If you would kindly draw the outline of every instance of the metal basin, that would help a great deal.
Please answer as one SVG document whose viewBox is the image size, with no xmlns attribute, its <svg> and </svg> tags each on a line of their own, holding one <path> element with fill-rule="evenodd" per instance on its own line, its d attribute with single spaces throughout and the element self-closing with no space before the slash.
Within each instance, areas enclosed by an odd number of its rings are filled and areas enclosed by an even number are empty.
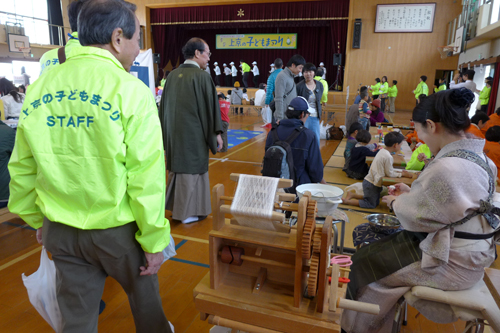
<svg viewBox="0 0 500 333">
<path fill-rule="evenodd" d="M 371 214 L 365 217 L 368 221 L 371 228 L 374 232 L 388 234 L 386 233 L 391 233 L 394 229 L 398 229 L 401 225 L 398 219 L 394 216 L 387 214 Z"/>
</svg>

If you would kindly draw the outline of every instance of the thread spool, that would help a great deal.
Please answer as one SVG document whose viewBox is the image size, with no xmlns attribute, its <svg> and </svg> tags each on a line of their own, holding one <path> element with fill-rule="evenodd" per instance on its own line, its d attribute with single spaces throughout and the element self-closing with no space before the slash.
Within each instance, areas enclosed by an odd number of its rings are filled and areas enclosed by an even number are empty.
<svg viewBox="0 0 500 333">
<path fill-rule="evenodd" d="M 223 263 L 232 264 L 237 266 L 241 266 L 243 262 L 242 256 L 244 255 L 244 250 L 245 249 L 236 247 L 230 246 L 223 246 L 221 253 L 220 251 L 221 260 Z"/>
</svg>

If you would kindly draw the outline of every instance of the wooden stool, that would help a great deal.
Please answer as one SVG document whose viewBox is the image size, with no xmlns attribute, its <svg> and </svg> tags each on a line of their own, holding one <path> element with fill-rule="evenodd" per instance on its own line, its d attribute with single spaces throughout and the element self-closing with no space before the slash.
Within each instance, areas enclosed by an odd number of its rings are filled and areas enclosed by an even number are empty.
<svg viewBox="0 0 500 333">
<path fill-rule="evenodd" d="M 416 286 L 406 293 L 404 297 L 408 303 L 419 311 L 427 306 L 431 306 L 435 309 L 440 306 L 444 307 L 451 307 L 453 317 L 451 322 L 461 319 L 467 322 L 466 331 L 472 332 L 472 326 L 477 326 L 476 332 L 481 332 L 484 328 L 483 323 L 485 319 L 495 332 L 500 332 L 500 310 L 483 280 L 482 280 L 470 289 L 458 291 L 445 291 L 428 287 Z M 393 332 L 399 332 L 399 329 L 393 329 Z M 396 324 L 399 321 L 395 320 Z"/>
</svg>

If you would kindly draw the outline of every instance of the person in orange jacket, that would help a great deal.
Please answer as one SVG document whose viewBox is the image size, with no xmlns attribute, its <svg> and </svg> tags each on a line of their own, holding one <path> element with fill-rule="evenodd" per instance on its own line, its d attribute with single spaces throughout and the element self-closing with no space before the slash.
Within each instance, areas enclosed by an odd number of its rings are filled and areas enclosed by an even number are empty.
<svg viewBox="0 0 500 333">
<path fill-rule="evenodd" d="M 471 119 L 471 124 L 468 129 L 465 130 L 466 133 L 469 133 L 479 138 L 484 139 L 485 139 L 485 134 L 480 130 L 485 127 L 488 122 L 489 122 L 490 118 L 486 113 L 482 112 L 477 112 Z"/>
<path fill-rule="evenodd" d="M 410 146 L 412 150 L 412 152 L 415 148 L 417 143 L 420 143 L 425 144 L 425 142 L 424 142 L 418 138 L 418 135 L 416 131 L 410 131 L 405 137 L 406 140 Z"/>
<path fill-rule="evenodd" d="M 491 127 L 496 126 L 500 126 L 500 107 L 496 109 L 495 113 L 494 113 L 489 116 L 490 118 L 490 119 L 487 124 L 487 125 L 480 129 L 485 134 L 487 130 Z"/>
<path fill-rule="evenodd" d="M 493 126 L 488 129 L 485 136 L 486 142 L 484 148 L 484 152 L 495 164 L 500 171 L 500 126 Z"/>
</svg>

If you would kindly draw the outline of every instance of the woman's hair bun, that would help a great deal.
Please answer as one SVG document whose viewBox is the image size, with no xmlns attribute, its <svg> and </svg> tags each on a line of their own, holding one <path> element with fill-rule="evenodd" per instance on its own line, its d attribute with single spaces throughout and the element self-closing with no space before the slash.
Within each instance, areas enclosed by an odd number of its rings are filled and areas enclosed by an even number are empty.
<svg viewBox="0 0 500 333">
<path fill-rule="evenodd" d="M 450 98 L 452 103 L 458 106 L 465 107 L 469 106 L 470 105 L 474 102 L 475 97 L 472 91 L 466 88 L 460 88 L 458 89 L 452 89 L 451 91 Z"/>
</svg>

